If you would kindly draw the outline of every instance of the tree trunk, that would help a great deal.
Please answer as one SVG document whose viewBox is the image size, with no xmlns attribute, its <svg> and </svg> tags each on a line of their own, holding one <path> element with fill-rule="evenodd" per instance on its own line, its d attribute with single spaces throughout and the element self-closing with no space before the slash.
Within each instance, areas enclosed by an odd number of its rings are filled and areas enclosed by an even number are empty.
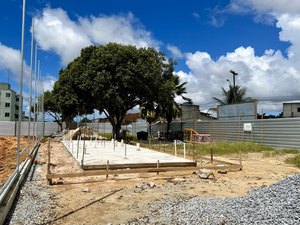
<svg viewBox="0 0 300 225">
<path fill-rule="evenodd" d="M 59 126 L 60 130 L 59 129 L 60 133 L 63 129 L 63 123 L 61 122 L 57 122 Z"/>
<path fill-rule="evenodd" d="M 149 122 L 149 134 L 150 140 L 152 137 L 152 124 L 153 123 Z"/>
</svg>

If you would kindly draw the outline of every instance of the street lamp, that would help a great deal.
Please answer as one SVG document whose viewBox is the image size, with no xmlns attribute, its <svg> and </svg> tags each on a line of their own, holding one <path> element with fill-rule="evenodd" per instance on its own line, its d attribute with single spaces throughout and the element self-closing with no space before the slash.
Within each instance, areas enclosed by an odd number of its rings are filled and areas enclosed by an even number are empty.
<svg viewBox="0 0 300 225">
<path fill-rule="evenodd" d="M 230 74 L 231 72 L 233 76 L 233 99 L 235 104 L 236 101 L 235 96 L 236 98 L 235 94 L 236 90 L 235 89 L 235 76 L 236 76 L 239 74 L 235 72 L 236 71 L 230 70 Z"/>
</svg>

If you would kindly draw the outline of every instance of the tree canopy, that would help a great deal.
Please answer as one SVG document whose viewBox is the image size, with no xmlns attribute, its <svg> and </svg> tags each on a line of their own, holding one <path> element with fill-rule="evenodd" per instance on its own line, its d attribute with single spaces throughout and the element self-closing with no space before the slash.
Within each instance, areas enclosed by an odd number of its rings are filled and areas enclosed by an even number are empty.
<svg viewBox="0 0 300 225">
<path fill-rule="evenodd" d="M 126 46 L 114 43 L 109 44 L 96 47 L 92 46 L 82 49 L 80 56 L 73 61 L 64 69 L 60 71 L 58 80 L 55 84 L 52 93 L 60 110 L 62 118 L 67 124 L 79 113 L 80 115 L 91 113 L 94 108 L 105 113 L 113 127 L 114 138 L 118 138 L 122 122 L 128 110 L 133 108 L 138 105 L 143 106 L 150 110 L 158 107 L 162 110 L 166 110 L 170 105 L 174 105 L 174 100 L 175 96 L 185 93 L 185 83 L 179 84 L 179 77 L 173 74 L 173 60 L 167 60 L 165 56 L 153 48 L 138 48 L 130 45 Z"/>
<path fill-rule="evenodd" d="M 254 100 L 250 97 L 246 97 L 246 88 L 244 88 L 236 84 L 234 88 L 232 84 L 230 84 L 228 90 L 225 90 L 222 86 L 222 91 L 224 98 L 224 100 L 214 97 L 212 98 L 214 99 L 220 103 L 222 105 L 230 104 L 241 103 L 250 102 Z"/>
</svg>

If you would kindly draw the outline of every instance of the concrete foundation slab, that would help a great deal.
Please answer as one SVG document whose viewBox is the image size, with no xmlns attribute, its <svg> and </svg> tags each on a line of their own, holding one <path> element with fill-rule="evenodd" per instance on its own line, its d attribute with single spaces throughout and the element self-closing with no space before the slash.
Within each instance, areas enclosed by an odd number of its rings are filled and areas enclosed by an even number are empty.
<svg viewBox="0 0 300 225">
<path fill-rule="evenodd" d="M 106 165 L 109 159 L 109 165 L 118 164 L 136 164 L 157 163 L 158 159 L 160 163 L 177 163 L 194 162 L 191 160 L 189 160 L 165 153 L 159 152 L 136 146 L 126 144 L 119 142 L 108 141 L 102 140 L 79 141 L 75 140 L 64 140 L 63 143 L 66 148 L 81 165 L 90 165 Z M 86 149 L 83 155 L 83 149 Z"/>
</svg>

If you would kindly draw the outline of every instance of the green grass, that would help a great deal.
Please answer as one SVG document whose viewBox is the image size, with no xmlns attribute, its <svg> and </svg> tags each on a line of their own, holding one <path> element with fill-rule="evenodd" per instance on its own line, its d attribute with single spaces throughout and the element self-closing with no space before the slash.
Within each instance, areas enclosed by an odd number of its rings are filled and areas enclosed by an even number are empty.
<svg viewBox="0 0 300 225">
<path fill-rule="evenodd" d="M 237 142 L 233 143 L 227 142 L 214 142 L 210 144 L 197 145 L 189 144 L 187 146 L 188 149 L 193 150 L 198 154 L 204 154 L 202 155 L 210 154 L 211 150 L 212 148 L 213 150 L 215 155 L 225 155 L 236 154 L 240 152 L 242 153 L 259 152 L 266 152 L 275 151 L 271 147 L 250 142 Z"/>
<path fill-rule="evenodd" d="M 296 167 L 300 168 L 300 155 L 299 153 L 296 155 L 286 159 L 285 162 L 289 164 L 295 165 Z"/>
</svg>

